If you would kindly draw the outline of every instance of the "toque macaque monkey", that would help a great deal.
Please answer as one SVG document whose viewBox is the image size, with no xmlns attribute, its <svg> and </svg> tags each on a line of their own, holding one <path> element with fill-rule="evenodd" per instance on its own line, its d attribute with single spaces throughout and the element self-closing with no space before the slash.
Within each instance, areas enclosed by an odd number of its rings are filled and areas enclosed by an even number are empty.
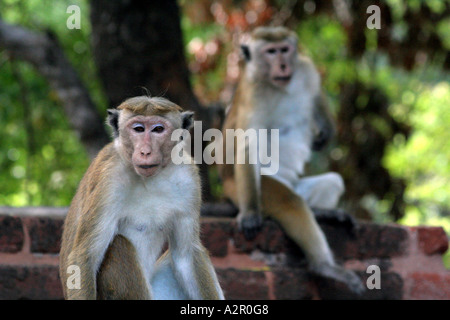
<svg viewBox="0 0 450 320">
<path fill-rule="evenodd" d="M 171 150 L 179 141 L 171 141 L 172 131 L 180 128 L 189 129 L 193 122 L 193 112 L 185 112 L 177 105 L 163 98 L 135 97 L 125 101 L 115 110 L 108 110 L 108 123 L 113 129 L 114 141 L 103 148 L 93 161 L 82 180 L 70 207 L 65 223 L 60 258 L 60 272 L 65 298 L 70 299 L 224 299 L 223 294 L 208 254 L 199 239 L 199 216 L 201 200 L 201 189 L 197 167 L 193 164 L 175 165 L 171 160 Z M 74 267 L 79 269 L 79 288 L 72 286 L 69 277 Z M 162 249 L 167 241 L 169 249 L 160 257 Z"/>
<path fill-rule="evenodd" d="M 323 147 L 333 134 L 334 129 L 324 96 L 321 91 L 320 77 L 311 60 L 297 52 L 297 37 L 293 32 L 283 27 L 259 27 L 253 31 L 249 43 L 241 46 L 245 65 L 230 109 L 223 124 L 223 134 L 227 135 L 227 129 L 257 130 L 262 129 L 278 129 L 279 139 L 279 168 L 276 174 L 268 175 L 260 175 L 261 163 L 252 164 L 248 161 L 241 163 L 219 165 L 219 169 L 224 185 L 224 193 L 240 209 L 237 218 L 238 225 L 248 239 L 254 238 L 261 226 L 263 215 L 276 220 L 291 239 L 299 245 L 305 253 L 312 272 L 344 282 L 355 292 L 361 292 L 363 288 L 360 280 L 353 272 L 336 265 L 325 237 L 317 223 L 309 206 L 326 209 L 335 208 L 344 189 L 343 179 L 336 173 L 328 173 L 311 177 L 303 177 L 305 164 L 309 161 L 312 149 L 317 150 Z M 249 160 L 250 141 L 243 148 L 225 144 L 229 140 L 224 138 L 224 155 L 233 152 L 237 156 Z M 269 149 L 272 144 L 267 142 Z"/>
</svg>

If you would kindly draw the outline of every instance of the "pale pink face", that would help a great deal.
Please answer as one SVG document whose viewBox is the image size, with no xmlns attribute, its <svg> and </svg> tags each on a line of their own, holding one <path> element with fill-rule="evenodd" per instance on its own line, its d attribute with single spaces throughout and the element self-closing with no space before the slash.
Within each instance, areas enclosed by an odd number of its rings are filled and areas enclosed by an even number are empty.
<svg viewBox="0 0 450 320">
<path fill-rule="evenodd" d="M 171 135 L 174 129 L 173 124 L 166 118 L 159 116 L 146 116 L 138 115 L 127 120 L 121 133 L 124 145 L 128 150 L 128 152 L 131 156 L 131 162 L 137 174 L 143 177 L 150 177 L 157 173 L 169 163 L 171 152 L 175 142 L 171 140 Z"/>
<path fill-rule="evenodd" d="M 279 42 L 271 43 L 261 48 L 261 51 L 263 58 L 269 66 L 269 79 L 271 83 L 275 86 L 280 87 L 285 87 L 290 81 L 292 77 L 293 71 L 293 63 L 296 51 L 294 46 L 290 42 L 286 41 L 281 41 Z"/>
</svg>

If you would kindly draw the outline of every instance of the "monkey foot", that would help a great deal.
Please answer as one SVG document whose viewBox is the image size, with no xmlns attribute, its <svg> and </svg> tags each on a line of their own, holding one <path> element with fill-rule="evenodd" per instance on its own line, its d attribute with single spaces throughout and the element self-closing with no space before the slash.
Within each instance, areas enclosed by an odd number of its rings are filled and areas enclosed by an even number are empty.
<svg viewBox="0 0 450 320">
<path fill-rule="evenodd" d="M 366 290 L 361 280 L 354 271 L 345 269 L 341 266 L 327 263 L 324 263 L 317 266 L 310 267 L 310 270 L 316 275 L 325 277 L 330 278 L 343 283 L 346 284 L 349 289 L 355 294 L 360 295 Z"/>
<path fill-rule="evenodd" d="M 262 226 L 263 220 L 262 216 L 259 214 L 250 214 L 244 215 L 238 214 L 237 220 L 238 224 L 239 230 L 242 231 L 246 240 L 251 240 L 255 238 L 256 236 L 260 231 Z"/>
</svg>

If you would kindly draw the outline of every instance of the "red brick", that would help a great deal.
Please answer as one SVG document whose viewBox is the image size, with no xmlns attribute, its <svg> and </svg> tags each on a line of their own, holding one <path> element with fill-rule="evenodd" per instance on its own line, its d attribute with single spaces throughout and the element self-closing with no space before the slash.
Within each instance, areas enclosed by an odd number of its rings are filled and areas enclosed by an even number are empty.
<svg viewBox="0 0 450 320">
<path fill-rule="evenodd" d="M 450 300 L 450 272 L 442 273 L 425 273 L 417 272 L 412 274 L 411 274 L 409 278 L 412 282 L 410 294 L 408 298 L 413 299 L 425 299 L 434 300 L 439 299 L 446 300 Z"/>
<path fill-rule="evenodd" d="M 443 228 L 439 227 L 417 227 L 418 237 L 418 243 L 419 247 L 424 253 L 428 255 L 437 254 L 442 254 L 446 252 L 448 248 L 449 242 L 448 238 Z"/>
<path fill-rule="evenodd" d="M 58 273 L 58 267 L 45 265 L 41 266 L 19 266 L 10 265 L 6 266 L 0 266 L 0 299 L 16 300 L 19 299 L 63 299 L 62 287 Z"/>
<path fill-rule="evenodd" d="M 269 298 L 268 293 L 268 285 L 264 271 L 239 270 L 233 268 L 221 269 L 217 268 L 216 270 L 219 281 L 224 292 L 225 298 L 228 300 L 266 300 Z"/>
<path fill-rule="evenodd" d="M 64 220 L 62 218 L 40 217 L 32 217 L 28 218 L 24 218 L 24 221 L 27 225 L 31 243 L 30 244 L 30 251 L 33 253 L 59 253 L 61 244 L 62 230 Z"/>
<path fill-rule="evenodd" d="M 344 252 L 337 252 L 335 256 L 343 257 L 347 259 L 352 258 L 360 259 L 377 258 L 387 258 L 405 255 L 408 246 L 409 234 L 405 228 L 393 225 L 382 225 L 370 223 L 360 223 L 356 231 L 356 239 L 340 239 L 340 241 L 345 241 L 345 245 Z M 332 248 L 334 243 L 339 241 L 339 239 L 328 239 Z"/>
<path fill-rule="evenodd" d="M 24 241 L 23 225 L 21 219 L 16 217 L 8 216 L 2 215 L 4 216 L 0 216 L 0 252 L 4 252 L 13 253 L 18 252 L 22 249 Z"/>
<path fill-rule="evenodd" d="M 231 230 L 231 226 L 228 219 L 203 218 L 201 221 L 201 237 L 203 245 L 208 249 L 209 253 L 213 256 L 219 257 L 223 257 L 227 255 L 228 248 L 228 244 L 230 237 Z"/>
<path fill-rule="evenodd" d="M 299 300 L 312 299 L 313 295 L 311 279 L 307 270 L 303 269 L 279 268 L 273 268 L 272 271 L 274 280 L 273 281 L 275 298 L 278 300 Z"/>
</svg>

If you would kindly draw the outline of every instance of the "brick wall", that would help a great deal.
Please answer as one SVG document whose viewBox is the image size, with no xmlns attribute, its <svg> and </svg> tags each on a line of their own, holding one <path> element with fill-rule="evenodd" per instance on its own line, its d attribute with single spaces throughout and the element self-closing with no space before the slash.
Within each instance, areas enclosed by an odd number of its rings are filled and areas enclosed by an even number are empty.
<svg viewBox="0 0 450 320">
<path fill-rule="evenodd" d="M 448 238 L 441 227 L 406 227 L 393 224 L 379 225 L 371 223 L 359 223 L 355 229 L 349 229 L 348 225 L 322 222 L 322 227 L 338 261 L 356 272 L 365 282 L 371 274 L 366 272 L 368 265 L 378 265 L 381 271 L 381 289 L 367 290 L 362 296 L 356 297 L 340 283 L 312 275 L 308 272 L 303 254 L 283 233 L 274 221 L 266 221 L 261 233 L 252 241 L 246 241 L 238 231 L 234 220 L 230 218 L 202 217 L 202 241 L 209 250 L 227 299 L 414 299 L 450 299 L 450 271 L 445 269 L 442 262 L 442 254 L 448 249 Z M 58 255 L 63 222 L 67 208 L 12 208 L 0 207 L 0 299 L 62 299 L 62 291 L 58 273 Z"/>
</svg>

